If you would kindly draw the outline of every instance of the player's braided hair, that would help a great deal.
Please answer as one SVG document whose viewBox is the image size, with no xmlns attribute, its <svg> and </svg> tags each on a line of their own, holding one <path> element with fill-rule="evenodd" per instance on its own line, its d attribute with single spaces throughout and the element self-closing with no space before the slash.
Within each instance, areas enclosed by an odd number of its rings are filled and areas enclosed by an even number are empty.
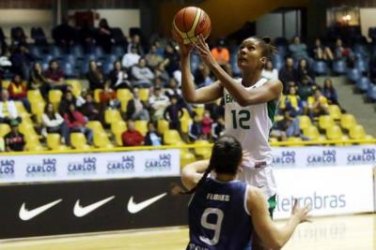
<svg viewBox="0 0 376 250">
<path fill-rule="evenodd" d="M 262 55 L 266 57 L 268 60 L 272 60 L 273 55 L 277 52 L 276 47 L 272 44 L 272 40 L 269 37 L 259 38 L 256 37 L 255 39 L 257 39 L 260 43 L 261 48 L 262 46 L 263 51 Z"/>
<path fill-rule="evenodd" d="M 209 163 L 208 167 L 204 173 L 203 176 L 195 187 L 184 194 L 191 194 L 195 192 L 205 181 L 207 177 L 212 170 L 219 174 L 223 174 L 236 175 L 239 165 L 242 159 L 242 148 L 240 142 L 232 136 L 223 136 L 217 140 L 212 149 L 212 154 Z"/>
</svg>

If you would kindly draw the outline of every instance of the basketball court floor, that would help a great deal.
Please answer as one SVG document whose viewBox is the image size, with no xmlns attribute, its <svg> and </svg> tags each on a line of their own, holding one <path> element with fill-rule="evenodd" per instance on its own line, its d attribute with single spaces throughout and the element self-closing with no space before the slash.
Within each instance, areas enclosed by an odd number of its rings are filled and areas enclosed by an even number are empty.
<svg viewBox="0 0 376 250">
<path fill-rule="evenodd" d="M 0 241 L 0 249 L 9 250 L 92 250 L 100 249 L 123 250 L 184 250 L 187 243 L 188 231 L 186 227 L 179 228 L 151 229 L 145 230 L 109 232 L 81 235 L 39 238 L 5 241 Z M 366 215 L 340 216 L 332 217 L 314 218 L 312 223 L 307 223 L 300 225 L 290 241 L 283 249 L 286 250 L 376 250 L 376 214 L 368 214 Z M 284 224 L 281 220 L 278 224 Z"/>
</svg>

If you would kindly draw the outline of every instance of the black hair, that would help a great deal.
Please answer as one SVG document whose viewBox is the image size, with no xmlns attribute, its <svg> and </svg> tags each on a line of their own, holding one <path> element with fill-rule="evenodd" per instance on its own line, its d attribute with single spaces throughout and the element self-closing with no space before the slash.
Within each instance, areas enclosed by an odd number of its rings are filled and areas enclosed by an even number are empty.
<svg viewBox="0 0 376 250">
<path fill-rule="evenodd" d="M 239 141 L 235 138 L 231 136 L 222 136 L 215 142 L 212 151 L 211 157 L 209 161 L 209 165 L 202 177 L 196 186 L 184 194 L 191 194 L 195 192 L 205 181 L 207 177 L 212 170 L 219 174 L 223 174 L 236 175 L 239 165 L 242 159 L 242 147 Z"/>
<path fill-rule="evenodd" d="M 276 53 L 276 48 L 272 43 L 272 42 L 271 38 L 267 37 L 262 38 L 254 37 L 260 44 L 261 47 L 263 51 L 262 54 L 264 56 L 269 60 L 272 60 L 273 55 Z"/>
</svg>

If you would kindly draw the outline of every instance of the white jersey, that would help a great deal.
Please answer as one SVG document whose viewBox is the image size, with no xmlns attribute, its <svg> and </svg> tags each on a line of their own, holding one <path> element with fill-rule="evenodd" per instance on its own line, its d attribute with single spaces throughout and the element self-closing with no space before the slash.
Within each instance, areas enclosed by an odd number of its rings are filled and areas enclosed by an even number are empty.
<svg viewBox="0 0 376 250">
<path fill-rule="evenodd" d="M 270 131 L 272 127 L 275 113 L 278 102 L 274 101 L 244 107 L 240 106 L 228 91 L 224 88 L 225 118 L 225 134 L 227 135 L 234 136 L 241 144 L 243 149 L 250 153 L 250 159 L 252 163 L 263 162 L 267 163 L 267 167 L 252 169 L 247 168 L 240 174 L 239 179 L 243 180 L 253 185 L 263 188 L 268 198 L 276 193 L 276 187 L 271 168 L 272 158 L 271 148 L 268 141 Z M 249 87 L 246 87 L 247 90 L 257 88 L 265 84 L 269 80 L 265 78 L 261 78 L 257 83 Z M 241 84 L 241 78 L 238 83 Z"/>
</svg>

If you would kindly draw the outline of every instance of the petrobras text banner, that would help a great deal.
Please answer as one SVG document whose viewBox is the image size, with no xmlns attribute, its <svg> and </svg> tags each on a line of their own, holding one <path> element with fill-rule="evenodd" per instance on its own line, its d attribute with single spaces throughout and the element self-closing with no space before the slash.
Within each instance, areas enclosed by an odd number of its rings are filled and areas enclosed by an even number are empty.
<svg viewBox="0 0 376 250">
<path fill-rule="evenodd" d="M 158 150 L 144 151 L 99 153 L 77 154 L 61 154 L 39 155 L 11 156 L 0 156 L 0 183 L 31 182 L 58 181 L 64 181 L 90 179 L 94 180 L 141 177 L 180 176 L 180 163 L 179 150 L 173 150 Z"/>
<path fill-rule="evenodd" d="M 275 218 L 289 218 L 294 200 L 297 198 L 301 206 L 308 204 L 312 207 L 311 214 L 315 216 L 370 212 L 374 212 L 373 189 L 373 166 L 365 166 L 357 168 L 346 166 L 339 166 L 337 167 L 320 167 L 309 169 L 305 168 L 283 169 L 275 169 L 275 176 L 278 188 L 278 199 L 275 214 Z"/>
<path fill-rule="evenodd" d="M 334 147 L 279 147 L 273 148 L 272 152 L 273 156 L 273 166 L 278 168 L 293 167 L 305 167 L 328 166 L 343 166 L 366 165 L 376 165 L 376 145 L 366 145 L 364 146 Z"/>
</svg>

